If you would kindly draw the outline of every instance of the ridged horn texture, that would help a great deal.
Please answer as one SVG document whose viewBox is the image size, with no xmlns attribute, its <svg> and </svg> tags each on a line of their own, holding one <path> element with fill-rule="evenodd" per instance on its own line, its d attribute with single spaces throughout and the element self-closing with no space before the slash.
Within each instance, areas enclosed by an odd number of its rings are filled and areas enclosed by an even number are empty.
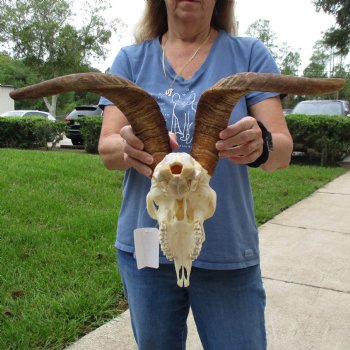
<svg viewBox="0 0 350 350">
<path fill-rule="evenodd" d="M 191 156 L 195 159 L 207 170 L 209 175 L 212 176 L 218 161 L 218 154 L 215 145 L 219 138 L 219 133 L 227 126 L 230 115 L 238 100 L 250 91 L 274 92 L 283 94 L 314 95 L 337 92 L 345 85 L 344 79 L 320 79 L 297 77 L 277 74 L 248 72 L 246 73 L 239 73 L 223 79 L 206 91 L 201 97 L 197 107 Z M 99 73 L 79 73 L 60 77 L 27 87 L 15 90 L 9 94 L 14 99 L 33 99 L 69 91 L 87 91 L 96 93 L 109 99 L 124 113 L 135 133 L 143 142 L 145 146 L 144 150 L 154 157 L 153 169 L 171 150 L 169 143 L 169 137 L 165 122 L 158 105 L 152 96 L 128 80 L 114 75 Z"/>
<path fill-rule="evenodd" d="M 14 99 L 34 99 L 42 97 L 70 91 L 89 91 L 104 96 L 114 103 L 124 114 L 128 120 L 134 131 L 136 136 L 140 138 L 144 144 L 144 150 L 149 153 L 154 157 L 153 169 L 171 150 L 169 142 L 169 136 L 165 121 L 158 105 L 152 96 L 128 80 L 114 75 L 99 73 L 79 73 L 60 77 L 49 80 L 30 86 L 12 91 L 9 95 Z"/>
<path fill-rule="evenodd" d="M 226 128 L 232 111 L 239 99 L 249 92 L 253 91 L 270 92 L 274 92 L 284 94 L 309 95 L 315 95 L 335 92 L 340 90 L 346 82 L 342 79 L 327 79 L 323 78 L 319 79 L 298 77 L 277 74 L 248 72 L 246 73 L 239 73 L 223 79 L 202 94 L 197 107 L 191 155 L 196 160 L 207 170 L 209 175 L 212 176 L 218 161 L 218 152 L 215 145 L 219 139 L 219 133 Z"/>
</svg>

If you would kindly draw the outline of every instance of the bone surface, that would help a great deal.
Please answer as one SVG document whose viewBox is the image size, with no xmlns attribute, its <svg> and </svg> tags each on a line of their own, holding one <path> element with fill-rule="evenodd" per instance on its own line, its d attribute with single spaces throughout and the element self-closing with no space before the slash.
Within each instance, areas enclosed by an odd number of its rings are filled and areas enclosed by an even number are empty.
<svg viewBox="0 0 350 350">
<path fill-rule="evenodd" d="M 180 287 L 188 287 L 192 263 L 198 256 L 201 250 L 205 238 L 205 234 L 203 226 L 204 221 L 214 214 L 216 206 L 216 193 L 209 185 L 210 177 L 205 169 L 187 153 L 170 153 L 157 166 L 154 171 L 151 188 L 147 196 L 147 209 L 151 217 L 159 222 L 161 249 L 168 260 L 174 260 L 177 278 L 177 282 Z"/>
</svg>

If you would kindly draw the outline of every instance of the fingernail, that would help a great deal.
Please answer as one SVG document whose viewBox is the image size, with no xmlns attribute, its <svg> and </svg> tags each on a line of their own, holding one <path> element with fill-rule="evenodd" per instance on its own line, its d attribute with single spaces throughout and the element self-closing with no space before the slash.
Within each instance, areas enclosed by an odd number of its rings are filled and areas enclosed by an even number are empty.
<svg viewBox="0 0 350 350">
<path fill-rule="evenodd" d="M 148 164 L 152 164 L 153 162 L 153 157 L 149 156 L 147 158 L 146 156 L 145 162 Z"/>
<path fill-rule="evenodd" d="M 216 144 L 216 148 L 218 149 L 223 147 L 223 145 L 224 145 L 222 141 L 218 141 Z"/>
</svg>

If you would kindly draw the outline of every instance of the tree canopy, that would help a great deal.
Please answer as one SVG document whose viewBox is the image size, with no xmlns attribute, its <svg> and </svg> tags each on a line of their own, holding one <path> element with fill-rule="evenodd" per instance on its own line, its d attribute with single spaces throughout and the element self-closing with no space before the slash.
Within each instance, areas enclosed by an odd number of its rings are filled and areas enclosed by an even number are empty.
<svg viewBox="0 0 350 350">
<path fill-rule="evenodd" d="M 245 34 L 249 36 L 254 37 L 262 41 L 265 45 L 270 51 L 273 57 L 276 58 L 278 56 L 276 51 L 277 47 L 276 40 L 276 33 L 272 30 L 270 25 L 270 21 L 265 19 L 258 19 L 249 26 Z"/>
<path fill-rule="evenodd" d="M 339 50 L 339 54 L 344 55 L 348 55 L 350 48 L 350 0 L 315 0 L 313 1 L 318 11 L 323 10 L 324 12 L 335 16 L 337 26 L 334 26 L 327 31 L 325 33 L 324 39 L 326 44 L 331 47 L 335 47 Z"/>
<path fill-rule="evenodd" d="M 301 65 L 301 58 L 299 53 L 294 51 L 285 41 L 280 47 L 277 43 L 277 35 L 272 29 L 270 25 L 270 21 L 265 19 L 259 19 L 252 23 L 248 28 L 245 34 L 258 39 L 262 41 L 269 50 L 279 66 L 283 74 L 294 75 L 298 75 L 299 66 Z"/>
<path fill-rule="evenodd" d="M 319 78 L 334 77 L 340 77 L 346 79 L 346 86 L 337 94 L 338 98 L 342 98 L 347 100 L 350 98 L 349 79 L 350 65 L 346 63 L 346 51 L 335 51 L 335 45 L 326 41 L 327 35 L 321 40 L 316 41 L 314 46 L 312 55 L 307 66 L 300 72 L 300 67 L 302 63 L 300 52 L 293 49 L 285 42 L 279 45 L 276 34 L 272 29 L 269 20 L 259 19 L 251 24 L 245 34 L 255 37 L 262 41 L 270 51 L 272 55 L 275 59 L 280 69 L 282 74 L 293 75 L 300 75 L 301 72 L 305 77 L 315 77 Z M 298 100 L 292 96 L 288 96 L 284 101 L 285 107 L 289 108 Z M 344 2 L 350 3 L 350 0 L 344 1 L 329 1 L 336 3 L 341 3 L 335 8 L 339 9 Z M 328 98 L 334 98 L 334 94 L 326 96 Z M 348 21 L 348 26 L 350 29 L 350 21 Z M 328 2 L 326 1 L 318 1 L 321 2 Z M 350 12 L 347 14 L 350 16 Z M 348 39 L 350 40 L 349 34 Z"/>
<path fill-rule="evenodd" d="M 88 71 L 90 60 L 94 58 L 104 59 L 106 55 L 106 45 L 109 41 L 113 32 L 121 27 L 122 23 L 119 19 L 106 23 L 102 15 L 109 5 L 109 1 L 95 0 L 87 0 L 81 11 L 83 21 L 72 13 L 73 1 L 69 0 L 0 0 L 0 44 L 13 57 L 20 60 L 41 80 L 45 80 L 62 75 L 73 73 Z M 53 97 L 50 101 L 45 99 L 46 106 L 52 114 L 55 114 L 57 97 Z"/>
</svg>

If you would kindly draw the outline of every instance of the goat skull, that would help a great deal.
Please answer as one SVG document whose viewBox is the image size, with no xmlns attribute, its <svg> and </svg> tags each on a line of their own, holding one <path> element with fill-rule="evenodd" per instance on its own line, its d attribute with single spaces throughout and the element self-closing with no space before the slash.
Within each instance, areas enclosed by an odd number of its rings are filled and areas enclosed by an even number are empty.
<svg viewBox="0 0 350 350">
<path fill-rule="evenodd" d="M 189 286 L 189 279 L 192 265 L 192 261 L 198 257 L 203 243 L 205 239 L 205 234 L 203 226 L 203 222 L 214 214 L 216 206 L 216 193 L 209 185 L 210 177 L 205 169 L 194 159 L 188 153 L 170 153 L 156 166 L 152 178 L 152 185 L 147 197 L 147 209 L 151 217 L 159 222 L 161 249 L 168 260 L 174 260 L 177 277 L 177 284 L 181 287 L 185 287 Z"/>
</svg>

